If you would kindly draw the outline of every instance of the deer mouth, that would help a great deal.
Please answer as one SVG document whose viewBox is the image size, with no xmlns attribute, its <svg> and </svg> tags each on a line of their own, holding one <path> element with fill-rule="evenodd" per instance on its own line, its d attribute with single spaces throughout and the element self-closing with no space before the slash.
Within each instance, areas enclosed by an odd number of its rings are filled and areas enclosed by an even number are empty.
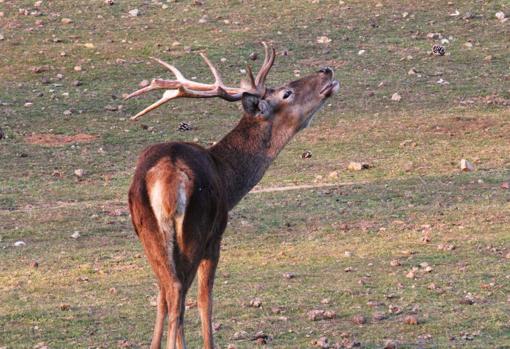
<svg viewBox="0 0 510 349">
<path fill-rule="evenodd" d="M 332 80 L 321 89 L 320 94 L 325 96 L 327 98 L 334 94 L 335 94 L 339 91 L 340 87 L 340 83 L 336 80 Z"/>
</svg>

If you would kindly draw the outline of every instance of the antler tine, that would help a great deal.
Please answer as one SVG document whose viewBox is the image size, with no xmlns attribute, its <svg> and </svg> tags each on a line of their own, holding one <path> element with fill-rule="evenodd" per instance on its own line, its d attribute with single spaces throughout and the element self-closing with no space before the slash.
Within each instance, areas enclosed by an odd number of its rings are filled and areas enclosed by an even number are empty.
<svg viewBox="0 0 510 349">
<path fill-rule="evenodd" d="M 271 68 L 274 63 L 275 57 L 275 50 L 272 46 L 270 49 L 266 42 L 261 42 L 264 46 L 265 50 L 265 57 L 264 62 L 258 73 L 256 78 L 255 81 L 257 88 L 261 89 L 264 85 L 265 84 L 265 80 Z"/>
<path fill-rule="evenodd" d="M 154 57 L 149 57 L 153 60 L 157 62 L 162 65 L 173 73 L 178 80 L 186 80 L 186 79 L 183 75 L 177 68 L 170 64 L 159 59 Z"/>
<path fill-rule="evenodd" d="M 219 72 L 204 53 L 200 53 L 201 56 L 204 60 L 210 69 L 215 79 L 215 82 L 216 86 L 223 86 L 223 83 L 222 78 Z"/>
<path fill-rule="evenodd" d="M 172 80 L 157 79 L 153 79 L 150 84 L 150 85 L 140 89 L 130 94 L 123 99 L 126 100 L 135 97 L 153 90 L 160 89 L 175 89 L 179 88 L 182 84 L 178 81 Z"/>
<path fill-rule="evenodd" d="M 253 73 L 250 65 L 248 63 L 247 65 L 247 74 L 250 84 L 250 88 L 253 88 L 251 89 L 256 90 L 256 82 L 255 84 Z"/>
<path fill-rule="evenodd" d="M 169 90 L 165 91 L 162 98 L 149 106 L 135 115 L 135 116 L 131 117 L 131 120 L 135 120 L 149 112 L 157 108 L 163 104 L 171 100 L 172 99 L 179 97 L 182 93 L 180 89 L 175 89 L 173 90 Z"/>
</svg>

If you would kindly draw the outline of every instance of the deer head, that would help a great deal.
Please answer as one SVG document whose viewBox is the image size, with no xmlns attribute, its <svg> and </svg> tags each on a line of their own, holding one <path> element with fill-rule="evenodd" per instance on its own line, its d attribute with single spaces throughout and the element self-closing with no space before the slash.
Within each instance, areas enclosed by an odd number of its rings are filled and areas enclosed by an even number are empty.
<svg viewBox="0 0 510 349">
<path fill-rule="evenodd" d="M 219 72 L 204 54 L 201 55 L 210 69 L 215 79 L 214 84 L 206 84 L 188 80 L 183 75 L 177 68 L 156 58 L 154 60 L 173 72 L 177 80 L 153 79 L 149 86 L 136 91 L 125 98 L 128 99 L 156 89 L 166 89 L 162 98 L 131 118 L 134 120 L 167 102 L 173 99 L 182 97 L 193 98 L 206 98 L 217 97 L 230 101 L 242 101 L 245 117 L 257 118 L 261 120 L 271 120 L 274 124 L 291 132 L 295 133 L 309 125 L 314 115 L 331 95 L 339 91 L 339 82 L 333 79 L 334 75 L 332 68 L 322 68 L 317 72 L 277 88 L 267 88 L 264 83 L 275 59 L 275 50 L 263 42 L 265 50 L 265 61 L 254 79 L 250 66 L 247 67 L 247 81 L 242 81 L 239 88 L 225 86 Z"/>
</svg>

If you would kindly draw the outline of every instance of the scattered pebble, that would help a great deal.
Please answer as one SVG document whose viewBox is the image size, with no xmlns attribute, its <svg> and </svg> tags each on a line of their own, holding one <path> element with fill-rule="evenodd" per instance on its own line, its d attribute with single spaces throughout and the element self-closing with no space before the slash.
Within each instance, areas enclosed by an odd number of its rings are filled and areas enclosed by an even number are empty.
<svg viewBox="0 0 510 349">
<path fill-rule="evenodd" d="M 367 322 L 366 318 L 362 315 L 355 315 L 354 317 L 353 315 L 352 321 L 354 324 L 361 325 L 365 324 Z"/>
<path fill-rule="evenodd" d="M 502 22 L 506 21 L 507 18 L 506 17 L 505 13 L 501 11 L 500 11 L 495 14 L 495 17 Z"/>
<path fill-rule="evenodd" d="M 74 171 L 74 175 L 79 178 L 83 177 L 85 173 L 83 169 L 77 169 Z"/>
<path fill-rule="evenodd" d="M 76 239 L 78 239 L 81 235 L 79 231 L 75 231 L 71 236 L 71 238 Z"/>
<path fill-rule="evenodd" d="M 336 318 L 336 314 L 334 311 L 316 310 L 312 310 L 307 313 L 307 315 L 309 320 L 314 321 L 324 320 L 328 320 Z"/>
<path fill-rule="evenodd" d="M 242 331 L 235 332 L 232 338 L 234 340 L 239 340 L 248 339 L 249 337 L 249 336 L 248 332 L 241 330 Z"/>
<path fill-rule="evenodd" d="M 317 37 L 317 43 L 322 44 L 328 44 L 332 41 L 329 37 L 325 36 L 321 36 Z"/>
<path fill-rule="evenodd" d="M 311 345 L 318 348 L 329 349 L 330 347 L 330 345 L 328 341 L 328 338 L 323 336 L 324 337 L 321 337 L 317 340 L 315 340 L 311 342 Z"/>
<path fill-rule="evenodd" d="M 407 315 L 404 319 L 404 323 L 410 325 L 418 325 L 419 322 L 417 317 L 414 315 Z"/>
<path fill-rule="evenodd" d="M 399 93 L 395 93 L 391 96 L 391 100 L 397 102 L 399 102 L 402 98 L 400 94 Z"/>
<path fill-rule="evenodd" d="M 14 244 L 15 247 L 19 247 L 27 245 L 26 244 L 24 241 L 20 240 L 18 242 L 17 240 Z"/>
<path fill-rule="evenodd" d="M 133 17 L 135 17 L 139 16 L 140 12 L 139 9 L 133 9 L 129 11 L 129 15 Z"/>
<path fill-rule="evenodd" d="M 250 300 L 249 305 L 251 307 L 258 308 L 262 306 L 262 300 L 259 298 L 257 297 Z"/>
<path fill-rule="evenodd" d="M 286 272 L 282 274 L 283 277 L 287 279 L 292 279 L 296 277 L 296 274 L 292 272 Z"/>
<path fill-rule="evenodd" d="M 65 24 L 69 24 L 73 23 L 73 20 L 69 18 L 62 18 L 61 21 L 61 23 Z"/>
<path fill-rule="evenodd" d="M 462 171 L 466 172 L 470 172 L 475 170 L 475 168 L 473 164 L 467 160 L 465 159 L 461 159 L 460 163 L 460 167 Z"/>
<path fill-rule="evenodd" d="M 256 52 L 252 52 L 251 54 L 250 52 L 249 59 L 253 61 L 257 60 L 258 56 L 258 54 Z"/>
<path fill-rule="evenodd" d="M 363 170 L 371 168 L 369 167 L 371 166 L 367 163 L 357 162 L 352 162 L 352 161 L 348 164 L 347 168 L 348 170 L 353 171 L 359 171 Z"/>
</svg>

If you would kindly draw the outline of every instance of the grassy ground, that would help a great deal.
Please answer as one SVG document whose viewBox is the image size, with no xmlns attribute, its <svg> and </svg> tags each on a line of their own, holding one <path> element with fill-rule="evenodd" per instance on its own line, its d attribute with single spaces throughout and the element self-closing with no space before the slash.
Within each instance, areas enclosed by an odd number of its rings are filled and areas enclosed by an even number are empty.
<svg viewBox="0 0 510 349">
<path fill-rule="evenodd" d="M 237 106 L 220 101 L 176 101 L 134 124 L 127 119 L 152 101 L 151 96 L 123 103 L 121 95 L 134 90 L 142 79 L 168 75 L 161 67 L 148 63 L 148 56 L 162 57 L 201 79 L 211 79 L 197 52 L 207 51 L 233 85 L 239 80 L 250 53 L 259 49 L 258 40 L 272 41 L 280 53 L 269 80 L 276 85 L 324 65 L 334 66 L 342 85 L 341 93 L 321 112 L 314 124 L 290 143 L 269 171 L 259 187 L 332 184 L 313 189 L 249 194 L 231 214 L 216 284 L 214 321 L 221 326 L 215 335 L 218 347 L 253 347 L 254 341 L 233 339 L 235 332 L 246 331 L 251 337 L 260 330 L 271 337 L 268 348 L 305 348 L 322 336 L 346 346 L 357 340 L 363 348 L 382 348 L 387 340 L 395 340 L 400 348 L 510 348 L 510 191 L 501 184 L 510 181 L 510 57 L 509 53 L 510 21 L 502 23 L 494 16 L 498 10 L 510 15 L 508 1 L 456 1 L 451 6 L 442 1 L 401 2 L 395 1 L 207 1 L 202 5 L 185 1 L 159 3 L 155 1 L 117 1 L 112 7 L 99 0 L 77 3 L 60 0 L 34 7 L 34 1 L 0 1 L 0 126 L 6 136 L 0 140 L 0 348 L 81 348 L 148 347 L 154 319 L 155 282 L 130 224 L 126 208 L 126 194 L 138 152 L 149 144 L 165 140 L 186 140 L 208 145 L 232 128 L 239 116 Z M 185 322 L 190 349 L 201 346 L 198 312 L 191 302 Z M 43 134 L 70 136 L 82 133 L 96 136 L 92 141 L 49 145 L 33 141 Z M 448 40 L 444 57 L 429 56 L 430 49 L 441 39 L 427 39 L 427 33 L 439 33 Z M 335 320 L 309 321 L 307 312 L 319 309 L 336 311 Z M 370 163 L 369 169 L 354 173 L 345 169 L 350 160 Z M 461 173 L 458 162 L 464 157 L 475 164 L 475 172 Z M 193 131 L 178 132 L 178 124 L 183 121 L 193 124 Z M 245 306 L 256 296 L 263 301 L 260 309 Z M 365 316 L 365 324 L 352 323 L 353 316 Z M 72 173 L 78 168 L 86 172 L 79 181 Z M 405 323 L 407 316 L 416 316 L 418 325 Z M 314 154 L 309 160 L 300 158 L 305 149 Z M 139 8 L 139 17 L 129 17 L 128 10 Z M 329 44 L 317 42 L 322 35 L 332 40 Z M 403 98 L 398 102 L 390 100 L 394 92 Z M 288 271 L 296 275 L 291 280 L 281 276 Z M 384 319 L 373 319 L 374 313 L 384 313 Z M 13 247 L 21 239 L 26 246 Z M 418 74 L 407 74 L 413 66 Z M 80 238 L 70 238 L 78 230 Z"/>
</svg>

